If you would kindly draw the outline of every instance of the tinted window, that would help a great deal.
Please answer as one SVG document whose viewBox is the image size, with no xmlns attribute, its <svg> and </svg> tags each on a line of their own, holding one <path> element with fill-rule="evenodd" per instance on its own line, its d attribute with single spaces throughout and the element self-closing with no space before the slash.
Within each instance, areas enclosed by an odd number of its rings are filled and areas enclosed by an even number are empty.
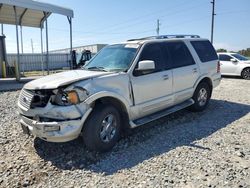
<svg viewBox="0 0 250 188">
<path fill-rule="evenodd" d="M 239 54 L 231 54 L 232 56 L 241 61 L 248 61 L 249 59 L 244 56 L 243 56 Z"/>
<path fill-rule="evenodd" d="M 139 61 L 147 60 L 151 60 L 155 62 L 155 71 L 153 72 L 157 72 L 165 69 L 164 65 L 165 67 L 163 52 L 162 52 L 160 43 L 155 43 L 151 44 L 146 44 L 142 51 L 141 55 L 140 56 Z"/>
<path fill-rule="evenodd" d="M 214 49 L 212 45 L 209 41 L 191 41 L 191 43 L 199 57 L 200 61 L 205 62 L 216 60 L 218 59 L 218 57 L 215 50 Z"/>
<path fill-rule="evenodd" d="M 233 58 L 227 55 L 220 54 L 219 56 L 219 60 L 222 61 L 229 61 Z"/>
<path fill-rule="evenodd" d="M 191 65 L 195 64 L 195 63 L 192 56 L 189 51 L 185 44 L 182 42 L 168 42 L 170 43 L 165 43 L 165 45 L 168 49 L 170 56 L 171 54 L 173 64 L 173 68 L 176 68 Z"/>
</svg>

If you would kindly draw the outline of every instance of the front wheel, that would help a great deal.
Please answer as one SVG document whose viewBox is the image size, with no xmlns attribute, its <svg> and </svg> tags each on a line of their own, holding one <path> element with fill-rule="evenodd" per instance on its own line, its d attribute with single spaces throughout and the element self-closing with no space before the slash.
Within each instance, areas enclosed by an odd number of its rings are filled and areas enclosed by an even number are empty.
<svg viewBox="0 0 250 188">
<path fill-rule="evenodd" d="M 99 152 L 104 152 L 109 150 L 112 149 L 119 139 L 120 137 L 121 123 L 121 119 L 119 111 L 115 108 L 113 106 L 97 105 L 91 114 L 84 126 L 83 131 L 83 138 L 84 142 L 88 149 Z"/>
<path fill-rule="evenodd" d="M 243 68 L 242 74 L 241 74 L 243 79 L 245 79 L 250 80 L 250 68 L 245 68 L 244 70 Z"/>
<path fill-rule="evenodd" d="M 192 98 L 194 100 L 194 104 L 189 108 L 193 111 L 203 111 L 207 106 L 209 102 L 211 96 L 211 92 L 212 92 L 208 84 L 204 82 L 203 82 L 199 84 L 196 89 Z"/>
</svg>

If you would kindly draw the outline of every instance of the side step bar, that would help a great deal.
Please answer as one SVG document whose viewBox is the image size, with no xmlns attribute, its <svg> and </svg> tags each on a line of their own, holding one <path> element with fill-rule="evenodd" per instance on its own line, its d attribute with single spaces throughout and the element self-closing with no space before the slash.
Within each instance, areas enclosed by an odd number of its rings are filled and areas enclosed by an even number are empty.
<svg viewBox="0 0 250 188">
<path fill-rule="evenodd" d="M 134 128 L 142 125 L 153 121 L 163 117 L 180 110 L 192 105 L 193 103 L 194 105 L 194 100 L 192 99 L 191 99 L 184 101 L 185 102 L 179 104 L 172 107 L 167 108 L 163 110 L 152 114 L 135 120 L 131 121 L 130 120 L 130 124 L 131 128 Z"/>
</svg>

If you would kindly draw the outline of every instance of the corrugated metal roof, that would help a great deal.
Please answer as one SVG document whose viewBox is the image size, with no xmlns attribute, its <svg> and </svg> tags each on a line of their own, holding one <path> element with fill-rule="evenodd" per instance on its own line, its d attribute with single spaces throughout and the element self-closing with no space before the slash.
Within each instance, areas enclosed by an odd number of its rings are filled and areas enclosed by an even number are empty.
<svg viewBox="0 0 250 188">
<path fill-rule="evenodd" d="M 69 17 L 73 18 L 73 10 L 50 4 L 32 0 L 0 0 L 0 23 L 6 24 L 10 24 L 15 25 L 16 23 L 15 18 L 14 5 L 16 8 L 17 15 L 18 21 L 18 25 L 34 27 L 42 27 L 46 17 L 53 13 L 60 14 Z"/>
</svg>

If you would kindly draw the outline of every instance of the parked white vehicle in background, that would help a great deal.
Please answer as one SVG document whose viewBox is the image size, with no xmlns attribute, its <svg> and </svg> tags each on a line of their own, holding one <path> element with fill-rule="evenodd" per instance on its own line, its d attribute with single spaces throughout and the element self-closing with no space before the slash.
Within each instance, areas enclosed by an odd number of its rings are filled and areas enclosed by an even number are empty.
<svg viewBox="0 0 250 188">
<path fill-rule="evenodd" d="M 247 58 L 239 54 L 235 53 L 218 53 L 219 58 L 221 66 L 221 74 L 224 75 L 241 76 L 242 78 L 250 80 L 250 60 Z"/>
<path fill-rule="evenodd" d="M 20 94 L 18 105 L 23 130 L 27 133 L 31 133 L 44 140 L 54 142 L 63 142 L 73 140 L 81 135 L 85 144 L 89 149 L 99 151 L 106 151 L 112 148 L 118 140 L 123 130 L 137 127 L 182 109 L 188 107 L 195 111 L 202 111 L 207 107 L 214 88 L 220 83 L 221 77 L 218 57 L 211 43 L 206 39 L 202 39 L 197 36 L 161 36 L 130 40 L 124 43 L 109 45 L 103 49 L 80 70 L 70 71 L 47 76 L 30 82 L 25 85 Z"/>
</svg>

